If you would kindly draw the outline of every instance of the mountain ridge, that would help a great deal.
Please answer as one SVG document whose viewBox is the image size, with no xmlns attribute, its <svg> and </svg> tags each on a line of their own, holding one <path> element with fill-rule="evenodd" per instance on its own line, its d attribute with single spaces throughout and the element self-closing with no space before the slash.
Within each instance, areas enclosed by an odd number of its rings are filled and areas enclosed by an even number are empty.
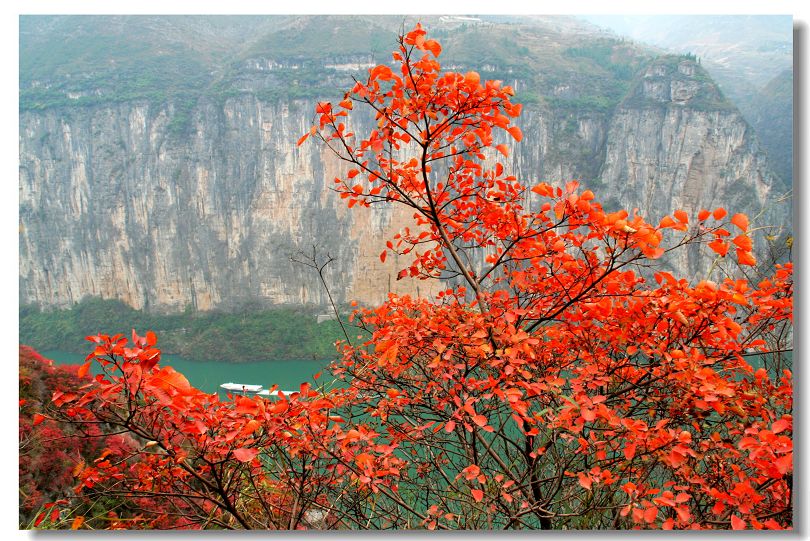
<svg viewBox="0 0 810 541">
<path fill-rule="evenodd" d="M 389 292 L 431 294 L 427 283 L 396 279 L 398 257 L 381 264 L 378 257 L 386 238 L 409 221 L 407 213 L 386 207 L 350 213 L 327 188 L 342 166 L 315 145 L 294 146 L 308 128 L 317 99 L 337 100 L 377 57 L 370 43 L 342 56 L 336 44 L 329 57 L 309 57 L 278 50 L 257 54 L 250 43 L 235 52 L 223 46 L 229 33 L 223 32 L 218 47 L 221 63 L 189 80 L 177 81 L 159 71 L 162 65 L 183 62 L 184 48 L 169 51 L 164 43 L 150 42 L 149 47 L 167 51 L 145 67 L 154 76 L 138 87 L 138 73 L 125 66 L 102 72 L 99 80 L 76 75 L 47 80 L 21 76 L 21 90 L 48 92 L 21 94 L 20 135 L 20 303 L 64 308 L 86 297 L 117 298 L 136 308 L 170 313 L 186 309 L 233 311 L 247 303 L 269 306 L 327 303 L 318 281 L 290 262 L 290 254 L 318 245 L 336 259 L 327 274 L 339 302 L 379 303 Z M 567 18 L 524 24 L 434 18 L 428 31 L 443 43 L 442 63 L 448 70 L 478 69 L 484 78 L 499 78 L 516 88 L 516 98 L 526 106 L 520 121 L 525 137 L 504 166 L 526 182 L 580 180 L 611 206 L 637 207 L 661 217 L 678 205 L 691 211 L 732 202 L 753 217 L 765 209 L 764 223 L 790 224 L 790 209 L 772 209 L 774 179 L 750 127 L 693 58 L 686 56 L 655 57 L 629 42 L 606 37 L 603 32 L 564 34 L 557 28 L 576 23 Z M 365 18 L 283 18 L 250 23 L 276 37 L 303 27 L 313 32 L 325 21 L 356 21 L 370 37 Z M 671 262 L 672 268 L 695 275 L 709 267 L 698 253 Z M 353 119 L 360 134 L 374 126 L 370 115 L 357 112 Z M 393 16 L 374 20 L 396 32 L 403 23 Z M 21 47 L 21 56 L 46 45 L 54 34 L 35 47 Z M 154 26 L 148 17 L 131 21 L 137 25 Z M 292 47 L 310 46 L 304 38 Z"/>
</svg>

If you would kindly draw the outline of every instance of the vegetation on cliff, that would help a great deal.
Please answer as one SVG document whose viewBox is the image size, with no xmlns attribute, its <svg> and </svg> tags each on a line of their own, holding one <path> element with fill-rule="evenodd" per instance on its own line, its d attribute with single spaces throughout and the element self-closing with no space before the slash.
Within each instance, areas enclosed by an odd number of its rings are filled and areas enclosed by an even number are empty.
<svg viewBox="0 0 810 541">
<path fill-rule="evenodd" d="M 318 313 L 312 309 L 277 308 L 272 310 L 246 309 L 235 313 L 187 311 L 181 314 L 162 315 L 136 310 L 119 301 L 87 298 L 68 310 L 43 310 L 33 306 L 20 307 L 20 341 L 42 350 L 61 350 L 83 354 L 86 348 L 83 337 L 100 333 L 110 333 L 121 328 L 149 328 L 161 333 L 163 352 L 197 360 L 215 360 L 229 362 L 239 362 L 275 360 L 331 359 L 334 355 L 334 342 L 342 336 L 338 322 L 333 320 L 317 322 Z"/>
</svg>

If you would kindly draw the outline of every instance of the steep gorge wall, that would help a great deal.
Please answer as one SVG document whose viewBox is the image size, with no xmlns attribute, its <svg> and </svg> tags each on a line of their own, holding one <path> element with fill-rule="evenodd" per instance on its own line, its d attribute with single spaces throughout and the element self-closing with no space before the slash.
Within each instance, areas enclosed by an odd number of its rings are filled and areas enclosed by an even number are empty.
<svg viewBox="0 0 810 541">
<path fill-rule="evenodd" d="M 317 144 L 294 145 L 309 126 L 315 102 L 305 100 L 266 102 L 248 94 L 220 102 L 201 99 L 190 113 L 190 122 L 178 131 L 173 105 L 159 107 L 138 103 L 25 111 L 20 117 L 20 302 L 65 307 L 87 296 L 121 299 L 134 307 L 160 311 L 234 309 L 248 305 L 326 304 L 326 295 L 313 272 L 290 261 L 290 254 L 315 247 L 335 258 L 326 275 L 339 302 L 379 303 L 390 291 L 429 295 L 433 283 L 394 279 L 403 262 L 392 256 L 384 265 L 377 258 L 388 238 L 410 221 L 410 212 L 377 206 L 349 211 L 328 187 L 342 165 Z M 519 121 L 525 138 L 504 165 L 526 183 L 579 179 L 610 204 L 639 209 L 654 221 L 675 208 L 697 209 L 721 204 L 754 214 L 770 204 L 772 179 L 747 124 L 735 110 L 691 106 L 703 83 L 685 73 L 656 69 L 646 74 L 634 94 L 613 112 L 526 110 Z M 673 267 L 692 272 L 706 265 L 696 253 L 672 262 Z M 371 127 L 370 119 L 359 116 L 355 128 L 360 134 Z M 784 209 L 767 215 L 772 220 L 785 220 Z"/>
</svg>

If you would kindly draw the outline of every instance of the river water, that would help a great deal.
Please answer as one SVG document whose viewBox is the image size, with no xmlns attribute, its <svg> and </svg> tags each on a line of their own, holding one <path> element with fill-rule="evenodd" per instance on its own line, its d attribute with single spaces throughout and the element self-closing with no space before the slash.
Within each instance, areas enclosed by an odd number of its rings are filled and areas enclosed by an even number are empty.
<svg viewBox="0 0 810 541">
<path fill-rule="evenodd" d="M 243 363 L 233 363 L 214 361 L 199 361 L 165 354 L 160 361 L 161 366 L 170 366 L 185 376 L 193 386 L 207 393 L 221 392 L 219 385 L 230 382 L 244 384 L 259 384 L 269 389 L 274 383 L 282 390 L 297 391 L 303 382 L 313 383 L 313 376 L 321 370 L 324 376 L 317 381 L 321 383 L 331 379 L 327 369 L 329 360 L 317 361 L 310 360 L 292 361 L 266 361 Z M 59 364 L 83 364 L 85 355 L 56 350 L 40 351 L 42 356 Z M 95 362 L 93 368 L 98 368 Z"/>
</svg>

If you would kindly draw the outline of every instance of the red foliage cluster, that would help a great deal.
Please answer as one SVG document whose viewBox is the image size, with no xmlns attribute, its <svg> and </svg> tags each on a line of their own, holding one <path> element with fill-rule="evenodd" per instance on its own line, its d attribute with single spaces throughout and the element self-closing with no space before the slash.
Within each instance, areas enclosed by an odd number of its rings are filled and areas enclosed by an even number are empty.
<svg viewBox="0 0 810 541">
<path fill-rule="evenodd" d="M 392 252 L 411 258 L 399 275 L 460 281 L 431 300 L 392 295 L 381 307 L 356 311 L 354 321 L 369 334 L 363 343 L 344 342 L 332 370 L 339 384 L 309 387 L 275 401 L 243 396 L 224 401 L 195 389 L 174 369 L 160 366 L 155 336 L 90 336 L 103 371 L 87 389 L 53 396 L 63 419 L 74 424 L 99 423 L 135 435 L 143 444 L 135 461 L 96 460 L 79 472 L 81 491 L 101 485 L 109 493 L 161 502 L 162 517 L 178 517 L 177 527 L 270 528 L 579 528 L 780 529 L 792 526 L 792 376 L 783 360 L 755 369 L 748 362 L 756 355 L 775 355 L 768 339 L 792 328 L 792 264 L 778 265 L 771 276 L 748 280 L 755 263 L 748 217 L 701 209 L 694 220 L 681 209 L 653 224 L 634 212 L 606 212 L 592 193 L 573 181 L 557 188 L 543 182 L 528 189 L 494 159 L 510 151 L 504 137 L 521 140 L 512 88 L 471 74 L 440 73 L 441 46 L 419 26 L 403 36 L 393 58 L 399 69 L 378 65 L 337 104 L 318 103 L 315 126 L 299 143 L 314 135 L 350 166 L 334 184 L 350 207 L 361 209 L 378 201 L 408 206 L 414 212 L 414 228 L 397 233 L 380 257 Z M 667 252 L 688 246 L 714 252 L 726 277 L 689 282 L 654 267 Z M 357 137 L 345 123 L 357 103 L 376 111 L 377 128 L 365 137 Z M 147 509 L 132 526 L 164 526 Z M 737 258 L 727 258 L 731 236 Z"/>
<path fill-rule="evenodd" d="M 79 375 L 79 367 L 74 365 L 56 365 L 50 360 L 44 358 L 29 346 L 20 345 L 19 356 L 19 383 L 20 387 L 19 436 L 20 523 L 22 528 L 50 516 L 54 523 L 58 517 L 58 510 L 48 503 L 56 500 L 73 498 L 76 471 L 86 462 L 95 459 L 101 449 L 105 446 L 118 456 L 125 455 L 134 442 L 127 434 L 105 435 L 98 425 L 81 426 L 59 423 L 43 415 L 55 394 L 77 392 L 92 380 L 84 374 Z M 44 508 L 45 512 L 37 514 Z"/>
</svg>

